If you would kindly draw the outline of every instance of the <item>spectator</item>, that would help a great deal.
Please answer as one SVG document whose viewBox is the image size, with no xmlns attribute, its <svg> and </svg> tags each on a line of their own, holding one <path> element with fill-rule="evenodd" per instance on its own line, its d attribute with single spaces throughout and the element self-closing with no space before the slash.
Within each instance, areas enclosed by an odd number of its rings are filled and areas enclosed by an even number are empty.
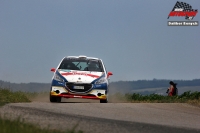
<svg viewBox="0 0 200 133">
<path fill-rule="evenodd" d="M 168 96 L 173 96 L 177 95 L 177 90 L 176 86 L 177 84 L 172 81 L 169 82 L 170 86 L 167 91 L 166 93 L 168 93 Z"/>
</svg>

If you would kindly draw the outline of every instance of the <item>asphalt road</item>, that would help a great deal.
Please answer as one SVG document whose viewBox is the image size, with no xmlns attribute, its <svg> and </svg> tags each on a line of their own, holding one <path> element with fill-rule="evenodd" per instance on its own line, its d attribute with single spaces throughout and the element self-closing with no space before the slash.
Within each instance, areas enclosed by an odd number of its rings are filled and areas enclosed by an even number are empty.
<svg viewBox="0 0 200 133">
<path fill-rule="evenodd" d="M 0 108 L 1 115 L 8 116 L 12 118 L 16 117 L 21 116 L 25 121 L 34 123 L 42 127 L 48 127 L 54 129 L 62 129 L 60 130 L 70 129 L 77 125 L 76 130 L 81 130 L 85 133 L 89 132 L 94 133 L 100 133 L 104 132 L 109 133 L 148 133 L 173 133 L 177 132 L 184 133 L 189 132 L 193 133 L 197 132 L 200 133 L 200 108 L 191 105 L 179 103 L 170 103 L 172 104 L 164 103 L 108 103 L 86 102 L 82 103 L 78 102 L 69 102 L 65 102 L 61 103 L 37 102 L 27 103 L 14 103 L 6 105 Z"/>
</svg>

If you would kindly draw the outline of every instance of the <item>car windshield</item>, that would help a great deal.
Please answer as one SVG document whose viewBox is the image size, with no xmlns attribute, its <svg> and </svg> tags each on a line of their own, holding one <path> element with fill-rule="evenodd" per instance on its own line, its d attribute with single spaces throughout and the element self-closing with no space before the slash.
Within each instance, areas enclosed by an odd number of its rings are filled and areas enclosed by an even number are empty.
<svg viewBox="0 0 200 133">
<path fill-rule="evenodd" d="M 76 70 L 81 71 L 90 71 L 103 72 L 102 65 L 100 60 L 92 59 L 85 59 L 69 58 L 65 58 L 60 65 L 59 68 L 60 69 Z"/>
</svg>

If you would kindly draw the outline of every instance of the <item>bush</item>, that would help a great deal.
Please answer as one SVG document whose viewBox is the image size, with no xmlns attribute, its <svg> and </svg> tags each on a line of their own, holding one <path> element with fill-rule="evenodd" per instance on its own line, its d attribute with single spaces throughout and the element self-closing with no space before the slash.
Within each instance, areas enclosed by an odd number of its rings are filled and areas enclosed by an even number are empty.
<svg viewBox="0 0 200 133">
<path fill-rule="evenodd" d="M 200 100 L 200 92 L 196 92 L 186 91 L 188 92 L 184 92 L 182 95 L 178 96 L 166 96 L 155 94 L 146 95 L 142 95 L 137 93 L 130 94 L 126 94 L 124 95 L 127 101 L 134 102 L 156 102 L 160 103 L 161 101 L 161 103 L 166 102 L 164 103 L 180 102 L 186 102 L 190 100 Z"/>
<path fill-rule="evenodd" d="M 0 88 L 0 101 L 1 105 L 3 103 L 9 103 L 24 102 L 30 102 L 30 101 L 26 95 L 25 94 L 25 93 L 20 91 L 14 92 L 8 89 L 4 89 Z"/>
</svg>

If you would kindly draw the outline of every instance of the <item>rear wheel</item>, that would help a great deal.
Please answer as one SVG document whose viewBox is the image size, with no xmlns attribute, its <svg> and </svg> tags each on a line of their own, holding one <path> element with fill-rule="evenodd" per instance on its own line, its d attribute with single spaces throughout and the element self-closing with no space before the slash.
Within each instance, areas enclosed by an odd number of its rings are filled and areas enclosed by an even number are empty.
<svg viewBox="0 0 200 133">
<path fill-rule="evenodd" d="M 57 102 L 57 103 L 61 102 L 61 97 L 54 97 L 50 95 L 50 102 Z"/>
</svg>

